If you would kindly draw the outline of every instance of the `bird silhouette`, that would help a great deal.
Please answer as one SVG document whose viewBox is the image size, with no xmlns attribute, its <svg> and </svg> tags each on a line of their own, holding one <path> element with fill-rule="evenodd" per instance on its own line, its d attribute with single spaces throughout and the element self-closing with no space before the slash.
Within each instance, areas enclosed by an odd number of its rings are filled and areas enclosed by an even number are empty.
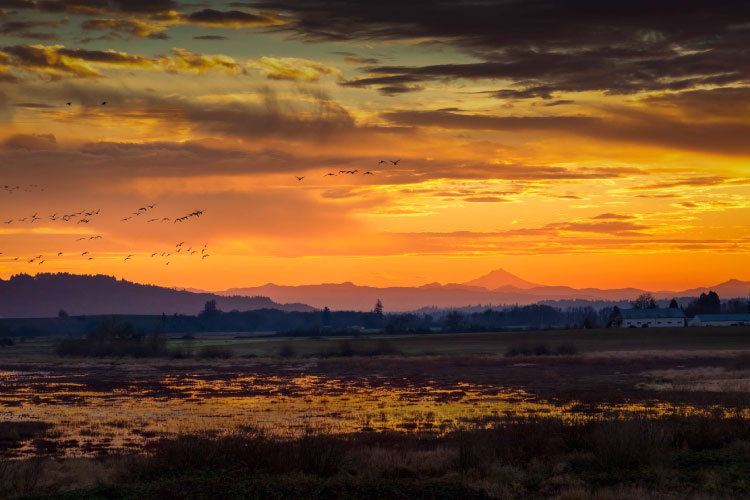
<svg viewBox="0 0 750 500">
<path fill-rule="evenodd" d="M 156 253 L 152 253 L 151 256 L 152 257 L 156 256 L 158 254 Z"/>
<path fill-rule="evenodd" d="M 328 173 L 323 176 L 336 176 L 336 174 L 332 173 Z"/>
<path fill-rule="evenodd" d="M 206 254 L 202 256 L 202 259 L 204 259 L 210 256 L 209 254 Z"/>
<path fill-rule="evenodd" d="M 104 101 L 100 104 L 102 105 L 106 105 L 107 103 L 107 101 Z"/>
<path fill-rule="evenodd" d="M 304 176 L 295 176 L 298 181 L 300 181 L 304 179 Z"/>
<path fill-rule="evenodd" d="M 123 260 L 125 261 L 129 260 L 135 255 L 130 254 Z"/>
<path fill-rule="evenodd" d="M 378 163 L 378 165 L 385 163 L 387 163 L 387 161 L 385 160 L 380 160 Z"/>
<path fill-rule="evenodd" d="M 73 105 L 72 104 L 72 102 L 67 102 L 66 104 L 69 106 Z"/>
<path fill-rule="evenodd" d="M 58 252 L 57 257 L 58 255 L 58 257 L 63 255 L 63 252 Z"/>
<path fill-rule="evenodd" d="M 375 175 L 372 172 L 368 171 L 367 171 L 362 174 L 364 175 Z"/>
<path fill-rule="evenodd" d="M 175 245 L 177 247 L 181 247 L 184 243 L 184 242 L 185 241 L 181 242 Z"/>
<path fill-rule="evenodd" d="M 44 263 L 45 261 L 46 260 L 41 260 L 38 264 L 40 265 Z"/>
<path fill-rule="evenodd" d="M 399 165 L 397 164 L 401 161 L 400 159 L 395 161 L 391 160 L 391 163 L 395 166 Z"/>
<path fill-rule="evenodd" d="M 6 221 L 3 223 L 7 224 L 11 224 L 13 222 L 12 218 L 11 220 Z"/>
<path fill-rule="evenodd" d="M 88 254 L 89 253 L 88 251 L 84 251 L 81 255 L 84 256 Z"/>
</svg>

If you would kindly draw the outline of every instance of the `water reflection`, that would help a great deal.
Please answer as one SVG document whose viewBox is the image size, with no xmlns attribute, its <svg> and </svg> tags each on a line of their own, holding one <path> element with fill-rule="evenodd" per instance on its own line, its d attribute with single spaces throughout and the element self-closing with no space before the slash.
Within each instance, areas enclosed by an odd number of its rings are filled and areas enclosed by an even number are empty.
<svg viewBox="0 0 750 500">
<path fill-rule="evenodd" d="M 7 372 L 0 372 L 0 421 L 12 422 L 27 421 L 47 422 L 53 425 L 36 436 L 18 440 L 0 452 L 8 456 L 19 457 L 37 453 L 55 453 L 68 456 L 89 456 L 121 450 L 138 450 L 159 438 L 196 430 L 221 429 L 229 430 L 242 426 L 260 427 L 282 437 L 308 426 L 320 426 L 337 432 L 399 430 L 413 432 L 445 432 L 458 423 L 508 414 L 523 415 L 551 415 L 570 418 L 597 413 L 648 411 L 659 413 L 687 410 L 662 403 L 592 407 L 570 402 L 563 404 L 540 400 L 524 391 L 467 383 L 438 383 L 435 379 L 417 385 L 406 379 L 390 379 L 383 377 L 353 378 L 331 378 L 307 375 L 285 377 L 238 374 L 218 378 L 196 373 L 134 379 L 128 383 L 100 384 L 87 373 L 58 375 L 42 372 Z"/>
</svg>

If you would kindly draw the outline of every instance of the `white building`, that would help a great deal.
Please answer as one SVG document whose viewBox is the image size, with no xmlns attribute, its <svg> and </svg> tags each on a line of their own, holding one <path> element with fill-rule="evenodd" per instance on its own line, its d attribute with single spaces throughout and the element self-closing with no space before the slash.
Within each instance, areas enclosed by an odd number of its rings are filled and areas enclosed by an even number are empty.
<svg viewBox="0 0 750 500">
<path fill-rule="evenodd" d="M 684 312 L 678 308 L 674 308 L 660 309 L 656 308 L 654 309 L 624 309 L 620 310 L 620 317 L 615 319 L 615 323 L 620 327 L 625 328 L 664 327 L 681 327 L 686 325 L 686 318 Z"/>
<path fill-rule="evenodd" d="M 725 326 L 750 325 L 750 314 L 734 313 L 736 314 L 698 314 L 688 323 L 692 326 Z"/>
</svg>

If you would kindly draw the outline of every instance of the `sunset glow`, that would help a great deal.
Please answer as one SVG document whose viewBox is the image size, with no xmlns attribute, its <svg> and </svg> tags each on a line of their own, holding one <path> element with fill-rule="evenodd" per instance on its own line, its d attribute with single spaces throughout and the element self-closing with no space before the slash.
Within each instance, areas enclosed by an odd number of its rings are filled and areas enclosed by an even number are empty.
<svg viewBox="0 0 750 500">
<path fill-rule="evenodd" d="M 41 272 L 102 273 L 147 283 L 214 290 L 268 283 L 296 284 L 346 281 L 377 286 L 462 282 L 501 267 L 535 283 L 581 287 L 639 287 L 655 290 L 677 290 L 736 278 L 750 281 L 750 93 L 747 70 L 733 44 L 750 37 L 750 28 L 729 11 L 699 19 L 690 9 L 622 20 L 615 9 L 581 20 L 569 6 L 535 24 L 535 4 L 506 16 L 497 5 L 463 11 L 462 2 L 439 2 L 431 7 L 409 7 L 392 18 L 372 5 L 345 1 L 213 3 L 211 8 L 183 5 L 167 0 L 128 2 L 0 1 L 0 277 Z M 180 242 L 192 250 L 162 258 Z M 177 224 L 174 219 L 206 210 Z"/>
</svg>

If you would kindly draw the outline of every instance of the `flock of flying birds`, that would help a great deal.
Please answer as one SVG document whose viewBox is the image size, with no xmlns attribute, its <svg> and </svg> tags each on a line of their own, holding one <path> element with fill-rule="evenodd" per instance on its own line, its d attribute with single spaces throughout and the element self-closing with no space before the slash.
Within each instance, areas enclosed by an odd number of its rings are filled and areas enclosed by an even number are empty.
<svg viewBox="0 0 750 500">
<path fill-rule="evenodd" d="M 209 257 L 207 243 L 200 247 L 185 247 L 185 241 L 176 244 L 174 248 L 168 251 L 156 252 L 151 253 L 151 258 L 161 257 L 166 259 L 165 265 L 169 265 L 172 260 L 168 259 L 177 255 L 190 256 L 197 256 L 204 260 Z M 86 209 L 75 212 L 60 214 L 56 212 L 46 217 L 49 221 L 73 222 L 77 225 L 91 223 L 92 219 L 101 214 L 101 209 L 91 210 Z M 42 265 L 55 258 L 65 257 L 66 259 L 73 256 L 79 257 L 77 253 L 69 254 L 60 251 L 47 256 L 40 254 L 32 257 L 27 260 L 18 256 L 9 260 L 16 261 L 24 261 L 28 264 Z M 205 213 L 206 209 L 198 209 L 179 217 L 171 218 L 167 217 L 151 218 L 146 220 L 147 223 L 159 221 L 177 223 L 183 222 L 193 217 L 199 217 Z M 15 219 L 10 219 L 2 222 L 7 225 L 16 224 L 23 222 L 31 224 L 43 219 L 37 211 L 31 215 Z M 157 204 L 153 203 L 139 208 L 128 216 L 119 220 L 125 222 L 144 214 L 155 208 Z M 90 242 L 102 239 L 102 235 L 79 236 L 74 242 Z M 86 250 L 80 253 L 80 257 L 90 261 L 95 259 L 90 250 Z M 132 260 L 137 256 L 129 253 L 124 259 L 125 262 Z"/>
<path fill-rule="evenodd" d="M 352 170 L 339 170 L 338 174 L 331 172 L 324 174 L 324 177 L 332 176 L 345 175 L 347 174 L 352 175 L 359 173 L 359 170 L 356 169 Z M 395 166 L 398 166 L 398 163 L 402 160 L 380 160 L 378 165 L 390 162 L 392 164 Z M 365 171 L 362 175 L 375 175 L 372 171 Z M 302 181 L 306 176 L 294 176 L 298 181 Z"/>
<path fill-rule="evenodd" d="M 207 253 L 208 243 L 198 248 L 184 246 L 184 241 L 176 244 L 172 251 L 153 252 L 149 257 L 154 258 L 160 257 L 168 260 L 163 265 L 170 265 L 169 257 L 177 255 L 199 256 L 202 261 L 211 256 Z M 55 213 L 46 217 L 53 222 L 60 221 L 66 222 L 75 221 L 75 224 L 89 224 L 93 217 L 100 215 L 101 209 L 94 210 L 83 210 L 76 212 L 61 214 Z M 145 217 L 147 223 L 163 223 L 167 222 L 178 223 L 184 222 L 193 217 L 199 217 L 205 213 L 206 209 L 199 209 L 179 217 Z M 1 188 L 8 193 L 21 192 L 45 191 L 36 184 L 23 185 L 5 185 Z M 119 220 L 125 222 L 132 220 L 148 213 L 155 208 L 156 204 L 152 203 L 139 208 Z M 33 215 L 2 221 L 7 225 L 28 221 L 33 223 L 42 219 L 36 211 Z M 29 259 L 27 263 L 41 265 L 53 258 L 40 254 Z M 354 175 L 360 172 L 356 169 L 351 170 L 340 170 L 336 173 L 330 172 L 325 174 L 324 177 L 343 175 Z M 81 236 L 75 240 L 77 242 L 103 239 L 101 235 Z M 88 250 L 84 250 L 79 256 L 90 261 L 95 259 Z M 390 163 L 396 167 L 401 160 L 380 160 L 378 165 Z M 128 261 L 135 258 L 136 254 L 128 254 L 123 261 Z M 65 256 L 64 252 L 60 251 L 54 256 L 58 258 Z M 371 171 L 367 170 L 361 175 L 376 175 Z M 306 176 L 294 176 L 298 181 L 302 181 Z M 20 255 L 10 260 L 21 261 Z M 72 106 L 73 102 L 66 102 L 66 106 Z M 101 106 L 107 105 L 107 101 L 102 101 Z"/>
</svg>

